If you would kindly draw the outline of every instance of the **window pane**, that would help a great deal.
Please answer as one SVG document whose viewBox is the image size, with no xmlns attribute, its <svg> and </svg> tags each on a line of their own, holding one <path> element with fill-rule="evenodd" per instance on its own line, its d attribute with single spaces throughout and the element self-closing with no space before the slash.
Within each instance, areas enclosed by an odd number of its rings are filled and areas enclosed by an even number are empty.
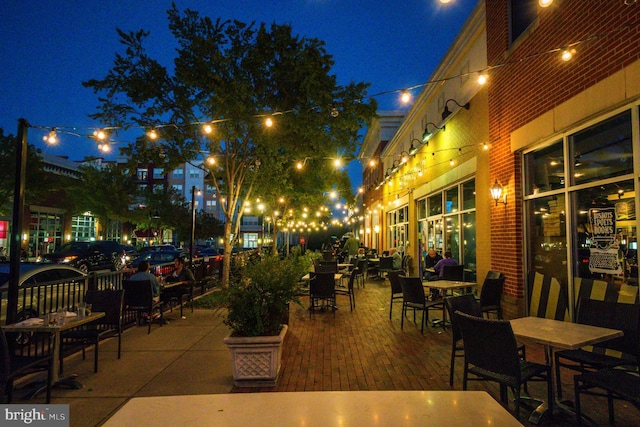
<svg viewBox="0 0 640 427">
<path fill-rule="evenodd" d="M 463 256 L 460 262 L 465 265 L 465 268 L 472 271 L 473 276 L 475 276 L 476 266 L 476 212 L 474 211 L 463 214 Z M 466 277 L 467 281 L 471 279 L 471 277 Z"/>
<path fill-rule="evenodd" d="M 556 277 L 565 287 L 567 283 L 567 255 L 566 251 L 567 243 L 566 235 L 565 196 L 563 194 L 556 196 L 544 197 L 526 202 L 526 207 L 529 218 L 530 230 L 529 249 L 528 253 L 529 259 L 528 265 L 533 267 L 534 271 Z"/>
<path fill-rule="evenodd" d="M 446 249 L 452 252 L 453 257 L 460 262 L 460 234 L 459 219 L 459 215 L 453 215 L 445 218 L 445 229 Z"/>
<path fill-rule="evenodd" d="M 442 214 L 442 195 L 443 194 L 439 193 L 435 195 L 428 198 L 429 207 L 428 205 L 429 212 L 429 216 L 438 215 Z"/>
<path fill-rule="evenodd" d="M 576 229 L 574 236 L 576 254 L 575 277 L 602 280 L 618 286 L 626 282 L 637 283 L 637 244 L 635 202 L 633 180 L 618 183 L 598 186 L 573 193 L 574 207 L 574 218 Z"/>
<path fill-rule="evenodd" d="M 458 211 L 458 187 L 454 187 L 445 191 L 446 196 L 446 201 L 445 206 L 446 208 L 445 213 L 450 213 Z"/>
<path fill-rule="evenodd" d="M 416 202 L 416 219 L 420 220 L 426 218 L 426 199 L 422 199 Z"/>
<path fill-rule="evenodd" d="M 564 167 L 563 146 L 561 141 L 539 151 L 526 154 L 524 158 L 526 179 L 527 184 L 525 190 L 527 195 L 536 194 L 552 190 L 563 188 L 565 184 L 564 173 Z"/>
<path fill-rule="evenodd" d="M 471 180 L 466 182 L 462 185 L 463 197 L 463 209 L 466 210 L 475 208 L 475 180 Z"/>
<path fill-rule="evenodd" d="M 443 235 L 442 218 L 437 220 L 428 222 L 428 249 L 432 248 L 436 250 L 439 254 L 443 254 Z"/>
<path fill-rule="evenodd" d="M 574 160 L 572 173 L 575 184 L 591 182 L 601 179 L 633 173 L 633 166 L 631 134 L 631 115 L 629 110 L 621 114 L 578 133 L 570 137 L 570 145 Z"/>
<path fill-rule="evenodd" d="M 515 41 L 528 27 L 537 17 L 537 0 L 510 0 L 511 24 L 511 42 Z"/>
</svg>

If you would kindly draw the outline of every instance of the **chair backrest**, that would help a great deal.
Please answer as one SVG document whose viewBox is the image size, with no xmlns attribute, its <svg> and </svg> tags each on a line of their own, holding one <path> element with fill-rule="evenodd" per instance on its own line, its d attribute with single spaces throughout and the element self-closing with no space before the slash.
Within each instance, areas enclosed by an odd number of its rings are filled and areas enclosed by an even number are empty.
<svg viewBox="0 0 640 427">
<path fill-rule="evenodd" d="M 505 277 L 492 279 L 486 278 L 483 284 L 480 295 L 480 304 L 482 307 L 493 306 L 499 306 L 501 303 L 502 292 L 505 280 Z"/>
<path fill-rule="evenodd" d="M 502 277 L 504 277 L 503 273 L 491 270 L 489 271 L 488 271 L 485 279 L 498 279 Z"/>
<path fill-rule="evenodd" d="M 321 260 L 320 259 L 318 267 L 317 265 L 316 267 L 316 271 L 319 272 L 332 272 L 336 273 L 338 270 L 338 264 L 336 260 L 329 261 Z"/>
<path fill-rule="evenodd" d="M 623 336 L 600 343 L 594 345 L 594 347 L 618 351 L 632 357 L 640 357 L 640 305 L 634 304 L 617 303 L 612 301 L 606 301 L 584 298 L 580 298 L 578 302 L 578 309 L 576 318 L 578 323 L 620 330 L 624 332 Z"/>
<path fill-rule="evenodd" d="M 368 267 L 368 263 L 367 259 L 358 259 L 356 266 L 357 270 L 357 274 L 362 274 L 366 271 Z"/>
<path fill-rule="evenodd" d="M 121 325 L 122 314 L 124 302 L 124 290 L 120 289 L 121 290 L 97 290 L 89 289 L 85 295 L 85 302 L 92 304 L 92 310 L 96 312 L 104 312 L 106 316 L 96 321 L 101 324 L 116 325 Z"/>
<path fill-rule="evenodd" d="M 566 286 L 561 284 L 556 278 L 549 275 L 544 275 L 535 271 L 531 271 L 528 276 L 529 315 L 532 316 L 567 321 L 569 321 L 568 298 Z"/>
<path fill-rule="evenodd" d="M 393 257 L 385 256 L 384 256 L 380 258 L 379 265 L 379 269 L 382 270 L 392 270 L 393 268 Z"/>
<path fill-rule="evenodd" d="M 465 362 L 482 369 L 508 377 L 518 383 L 521 376 L 520 365 L 516 340 L 510 322 L 505 320 L 491 320 L 466 314 L 459 311 L 453 312 L 462 333 L 464 345 Z"/>
<path fill-rule="evenodd" d="M 310 277 L 310 281 L 309 288 L 310 296 L 314 297 L 323 298 L 329 298 L 335 296 L 335 273 L 331 272 L 312 272 Z"/>
<path fill-rule="evenodd" d="M 127 280 L 123 281 L 124 297 L 124 305 L 131 308 L 140 307 L 149 307 L 153 306 L 153 294 L 152 285 L 150 280 L 144 280 L 136 281 Z"/>
<path fill-rule="evenodd" d="M 388 273 L 388 278 L 390 282 L 391 286 L 391 290 L 392 294 L 401 294 L 402 292 L 402 287 L 401 283 L 400 276 L 403 271 L 401 270 L 393 270 Z"/>
<path fill-rule="evenodd" d="M 469 293 L 456 296 L 444 297 L 444 303 L 446 308 L 450 319 L 451 319 L 452 334 L 454 342 L 456 342 L 462 339 L 462 334 L 455 315 L 456 310 L 462 313 L 477 317 L 482 317 L 482 312 L 480 307 L 476 301 L 474 295 Z"/>
<path fill-rule="evenodd" d="M 461 265 L 447 265 L 443 266 L 443 272 L 442 279 L 444 280 L 463 281 L 464 275 L 464 265 L 460 264 Z"/>
<path fill-rule="evenodd" d="M 425 297 L 424 288 L 422 284 L 422 279 L 418 277 L 411 277 L 399 276 L 403 297 L 404 303 L 413 303 L 425 305 L 426 303 Z"/>
</svg>

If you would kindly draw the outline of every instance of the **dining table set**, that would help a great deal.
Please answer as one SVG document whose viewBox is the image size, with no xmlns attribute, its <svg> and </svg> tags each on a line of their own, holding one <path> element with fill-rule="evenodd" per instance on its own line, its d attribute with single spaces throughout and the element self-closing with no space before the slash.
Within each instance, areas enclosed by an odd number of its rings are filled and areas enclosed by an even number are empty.
<svg viewBox="0 0 640 427">
<path fill-rule="evenodd" d="M 51 349 L 53 360 L 52 387 L 63 387 L 75 389 L 79 389 L 84 386 L 76 380 L 77 375 L 73 374 L 62 377 L 59 371 L 61 336 L 62 332 L 83 326 L 105 317 L 105 312 L 88 312 L 86 304 L 75 311 L 61 310 L 57 312 L 47 313 L 42 316 L 29 318 L 3 327 L 4 333 L 35 334 L 49 334 L 53 337 Z M 25 388 L 31 390 L 26 397 L 29 400 L 46 389 L 46 383 L 39 381 L 31 384 Z"/>
</svg>

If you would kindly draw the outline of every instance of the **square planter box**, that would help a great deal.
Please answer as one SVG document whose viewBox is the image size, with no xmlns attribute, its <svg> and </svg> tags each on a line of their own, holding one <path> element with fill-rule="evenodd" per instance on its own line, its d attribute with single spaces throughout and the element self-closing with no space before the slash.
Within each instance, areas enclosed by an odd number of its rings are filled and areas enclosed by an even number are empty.
<svg viewBox="0 0 640 427">
<path fill-rule="evenodd" d="M 283 325 L 279 335 L 275 336 L 245 337 L 236 337 L 228 336 L 224 338 L 224 342 L 231 351 L 234 383 L 235 387 L 275 387 L 280 369 L 282 352 L 282 344 L 288 328 L 287 324 Z"/>
</svg>

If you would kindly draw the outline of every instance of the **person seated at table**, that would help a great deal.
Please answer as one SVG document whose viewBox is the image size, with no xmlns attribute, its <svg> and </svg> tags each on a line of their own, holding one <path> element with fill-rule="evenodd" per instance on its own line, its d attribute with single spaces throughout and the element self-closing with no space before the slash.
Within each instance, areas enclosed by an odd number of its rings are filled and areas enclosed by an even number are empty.
<svg viewBox="0 0 640 427">
<path fill-rule="evenodd" d="M 435 265 L 444 258 L 436 252 L 435 249 L 431 248 L 425 257 L 425 262 L 424 266 L 425 270 L 423 274 L 424 280 L 436 280 L 437 276 L 434 270 Z"/>
<path fill-rule="evenodd" d="M 150 272 L 150 263 L 146 260 L 142 260 L 138 266 L 138 271 L 129 278 L 130 281 L 144 281 L 149 280 L 151 284 L 152 288 L 153 301 L 158 303 L 159 299 L 159 283 L 155 275 Z M 154 312 L 151 318 L 155 319 L 159 317 L 159 313 Z M 148 318 L 148 314 L 143 312 L 143 318 Z"/>
<path fill-rule="evenodd" d="M 389 256 L 393 257 L 392 262 L 392 268 L 395 270 L 401 270 L 402 268 L 402 256 L 396 247 L 394 247 L 389 249 Z"/>
<path fill-rule="evenodd" d="M 168 283 L 183 282 L 187 284 L 193 285 L 195 282 L 195 278 L 193 274 L 190 269 L 186 267 L 186 262 L 184 257 L 179 256 L 174 259 L 174 263 L 175 269 L 172 274 L 168 276 L 166 280 Z"/>
<path fill-rule="evenodd" d="M 437 274 L 439 279 L 443 279 L 444 270 L 444 266 L 453 266 L 458 265 L 457 260 L 453 259 L 451 251 L 445 251 L 444 258 L 439 261 L 435 264 L 434 269 Z"/>
</svg>

